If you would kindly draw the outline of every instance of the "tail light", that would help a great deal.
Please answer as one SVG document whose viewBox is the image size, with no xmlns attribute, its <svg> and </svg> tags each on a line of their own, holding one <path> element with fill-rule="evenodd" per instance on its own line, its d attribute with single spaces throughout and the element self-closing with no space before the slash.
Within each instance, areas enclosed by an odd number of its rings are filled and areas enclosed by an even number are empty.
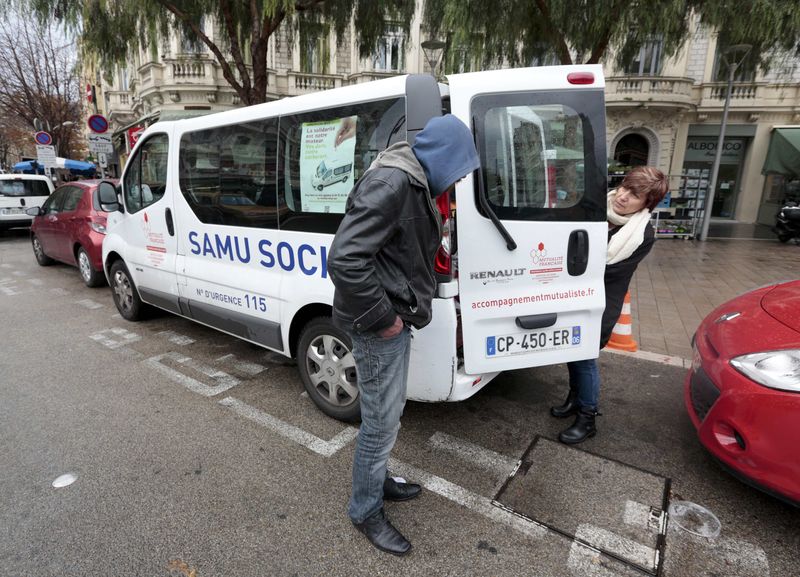
<svg viewBox="0 0 800 577">
<path fill-rule="evenodd" d="M 451 234 L 451 228 L 452 222 L 450 204 L 450 192 L 445 192 L 437 197 L 436 204 L 442 219 L 442 237 L 440 246 L 435 257 L 434 268 L 436 274 L 451 277 L 452 273 Z"/>
</svg>

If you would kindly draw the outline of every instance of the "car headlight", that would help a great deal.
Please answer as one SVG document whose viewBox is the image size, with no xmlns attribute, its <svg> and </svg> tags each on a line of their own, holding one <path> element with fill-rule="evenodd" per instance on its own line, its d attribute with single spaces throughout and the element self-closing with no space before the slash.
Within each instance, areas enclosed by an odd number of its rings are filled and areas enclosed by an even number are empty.
<svg viewBox="0 0 800 577">
<path fill-rule="evenodd" d="M 795 392 L 800 392 L 800 349 L 787 349 L 785 350 L 771 351 L 744 355 L 731 359 L 731 364 L 738 370 L 759 384 L 776 389 Z"/>
<path fill-rule="evenodd" d="M 89 225 L 94 231 L 102 234 L 106 234 L 106 229 L 105 225 L 102 224 L 97 222 L 91 221 L 90 220 Z"/>
</svg>

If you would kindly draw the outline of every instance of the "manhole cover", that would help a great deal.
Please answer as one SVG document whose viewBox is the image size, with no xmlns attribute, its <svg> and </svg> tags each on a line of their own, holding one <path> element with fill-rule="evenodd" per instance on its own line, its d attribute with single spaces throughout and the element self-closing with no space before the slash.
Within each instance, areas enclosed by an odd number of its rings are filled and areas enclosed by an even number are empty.
<svg viewBox="0 0 800 577">
<path fill-rule="evenodd" d="M 670 479 L 608 458 L 599 456 L 537 436 L 523 456 L 519 466 L 502 487 L 495 498 L 495 504 L 547 527 L 569 538 L 600 551 L 618 560 L 653 574 L 657 573 L 662 557 L 666 527 L 665 517 Z"/>
</svg>

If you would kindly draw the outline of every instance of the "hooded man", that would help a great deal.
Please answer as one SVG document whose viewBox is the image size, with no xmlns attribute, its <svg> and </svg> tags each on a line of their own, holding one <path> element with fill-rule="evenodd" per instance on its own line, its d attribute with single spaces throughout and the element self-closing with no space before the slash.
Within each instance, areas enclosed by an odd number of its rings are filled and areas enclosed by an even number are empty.
<svg viewBox="0 0 800 577">
<path fill-rule="evenodd" d="M 470 130 L 453 115 L 432 118 L 417 135 L 413 147 L 406 142 L 396 143 L 381 153 L 358 182 L 348 198 L 345 215 L 339 227 L 328 255 L 328 273 L 335 286 L 333 320 L 351 337 L 356 367 L 362 419 L 355 450 L 352 477 L 352 491 L 348 512 L 353 523 L 378 549 L 397 555 L 407 554 L 412 546 L 389 521 L 383 510 L 383 500 L 402 501 L 416 497 L 421 491 L 420 485 L 396 481 L 387 474 L 387 460 L 396 440 L 405 402 L 411 337 L 410 326 L 419 329 L 429 324 L 436 285 L 433 264 L 442 236 L 440 215 L 435 206 L 436 197 L 454 188 L 455 183 L 479 168 L 479 160 Z"/>
</svg>

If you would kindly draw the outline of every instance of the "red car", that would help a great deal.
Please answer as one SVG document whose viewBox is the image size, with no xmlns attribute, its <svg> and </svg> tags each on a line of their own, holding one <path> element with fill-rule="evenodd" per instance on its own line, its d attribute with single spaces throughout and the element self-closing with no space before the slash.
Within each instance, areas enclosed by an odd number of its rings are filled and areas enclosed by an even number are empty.
<svg viewBox="0 0 800 577">
<path fill-rule="evenodd" d="M 800 279 L 756 289 L 723 304 L 703 320 L 693 339 L 693 363 L 685 381 L 685 404 L 702 444 L 724 467 L 741 480 L 796 506 L 800 506 Z"/>
<path fill-rule="evenodd" d="M 38 263 L 43 266 L 51 265 L 55 260 L 78 267 L 81 277 L 87 286 L 94 287 L 105 283 L 102 261 L 102 243 L 105 236 L 107 213 L 101 210 L 96 193 L 100 180 L 85 180 L 67 183 L 57 188 L 39 209 L 30 209 L 30 213 L 35 217 L 31 226 L 31 239 L 34 253 Z"/>
</svg>

